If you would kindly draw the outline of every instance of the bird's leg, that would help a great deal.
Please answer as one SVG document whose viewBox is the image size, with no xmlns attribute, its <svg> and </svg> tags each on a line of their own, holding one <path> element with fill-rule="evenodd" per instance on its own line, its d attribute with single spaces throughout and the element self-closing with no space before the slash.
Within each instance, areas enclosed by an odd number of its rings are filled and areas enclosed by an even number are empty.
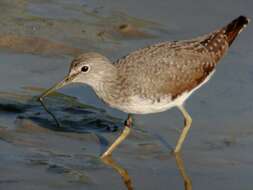
<svg viewBox="0 0 253 190">
<path fill-rule="evenodd" d="M 124 124 L 124 129 L 122 133 L 120 135 L 108 149 L 106 150 L 101 157 L 102 158 L 107 157 L 105 156 L 110 156 L 114 150 L 120 143 L 126 139 L 129 134 L 131 129 L 130 130 L 132 123 L 132 119 L 131 115 L 128 115 L 128 117 Z"/>
<path fill-rule="evenodd" d="M 192 119 L 189 114 L 183 106 L 178 106 L 179 109 L 182 113 L 184 117 L 184 127 L 177 142 L 177 143 L 176 147 L 174 151 L 175 153 L 179 152 L 184 141 L 191 126 L 192 120 Z"/>
</svg>

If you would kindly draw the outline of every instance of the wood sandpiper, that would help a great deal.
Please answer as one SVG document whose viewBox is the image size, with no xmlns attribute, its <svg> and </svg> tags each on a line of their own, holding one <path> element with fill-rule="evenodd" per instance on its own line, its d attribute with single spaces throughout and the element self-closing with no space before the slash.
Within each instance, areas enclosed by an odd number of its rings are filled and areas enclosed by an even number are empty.
<svg viewBox="0 0 253 190">
<path fill-rule="evenodd" d="M 209 80 L 215 71 L 216 66 L 218 62 L 224 55 L 236 37 L 249 22 L 249 19 L 243 16 L 240 16 L 226 26 L 211 33 L 190 40 L 167 42 L 158 43 L 135 51 L 113 63 L 109 59 L 102 55 L 97 53 L 83 53 L 72 61 L 68 75 L 63 80 L 52 87 L 42 94 L 38 99 L 42 102 L 43 98 L 53 91 L 72 83 L 83 83 L 91 86 L 96 93 L 98 97 L 111 107 L 116 108 L 128 114 L 124 129 L 121 134 L 102 156 L 102 158 L 112 154 L 113 150 L 129 135 L 132 123 L 132 119 L 131 114 L 145 114 L 165 111 L 176 106 L 183 114 L 185 121 L 184 127 L 177 142 L 174 152 L 179 152 L 192 123 L 192 119 L 183 104 L 189 96 Z"/>
</svg>

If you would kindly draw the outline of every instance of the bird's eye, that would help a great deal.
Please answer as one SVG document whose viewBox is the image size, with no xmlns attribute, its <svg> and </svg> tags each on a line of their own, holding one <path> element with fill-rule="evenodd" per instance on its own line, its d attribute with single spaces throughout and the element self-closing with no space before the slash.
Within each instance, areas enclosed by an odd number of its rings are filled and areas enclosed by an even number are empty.
<svg viewBox="0 0 253 190">
<path fill-rule="evenodd" d="M 86 65 L 82 67 L 81 70 L 83 72 L 88 72 L 90 68 L 90 67 Z"/>
</svg>

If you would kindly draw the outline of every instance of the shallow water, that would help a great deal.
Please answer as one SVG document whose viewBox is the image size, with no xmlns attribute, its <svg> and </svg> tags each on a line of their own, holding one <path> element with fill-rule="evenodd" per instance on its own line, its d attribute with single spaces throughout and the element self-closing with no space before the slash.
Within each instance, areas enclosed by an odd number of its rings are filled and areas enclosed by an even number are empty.
<svg viewBox="0 0 253 190">
<path fill-rule="evenodd" d="M 69 189 L 108 189 L 112 190 L 127 189 L 167 189 L 208 189 L 252 190 L 253 162 L 252 144 L 253 140 L 253 110 L 252 95 L 253 69 L 252 65 L 253 55 L 252 23 L 241 34 L 232 46 L 228 54 L 221 62 L 213 78 L 189 99 L 186 106 L 193 118 L 193 124 L 183 148 L 182 157 L 175 157 L 169 153 L 174 146 L 183 122 L 179 110 L 173 109 L 163 113 L 135 117 L 135 125 L 130 137 L 115 151 L 112 159 L 105 164 L 98 157 L 119 134 L 126 115 L 103 104 L 89 87 L 75 85 L 64 88 L 48 97 L 45 102 L 48 107 L 56 116 L 62 127 L 58 128 L 55 123 L 36 100 L 36 96 L 56 82 L 61 80 L 67 72 L 70 60 L 80 52 L 95 51 L 102 53 L 114 60 L 137 48 L 159 41 L 185 39 L 209 32 L 227 23 L 242 13 L 253 19 L 252 1 L 231 2 L 227 0 L 221 1 L 184 1 L 168 2 L 160 0 L 156 1 L 123 1 L 75 0 L 71 1 L 63 0 L 42 1 L 16 0 L 12 1 L 2 0 L 0 4 L 0 73 L 0 189 L 36 189 L 40 190 Z"/>
</svg>

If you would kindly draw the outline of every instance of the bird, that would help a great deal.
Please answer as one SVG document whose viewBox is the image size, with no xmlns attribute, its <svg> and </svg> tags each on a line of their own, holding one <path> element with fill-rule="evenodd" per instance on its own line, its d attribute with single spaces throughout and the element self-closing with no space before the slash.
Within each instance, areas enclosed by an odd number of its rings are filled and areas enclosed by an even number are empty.
<svg viewBox="0 0 253 190">
<path fill-rule="evenodd" d="M 248 25 L 250 19 L 244 16 L 239 16 L 227 25 L 207 34 L 187 40 L 173 41 L 167 41 L 154 44 L 138 49 L 119 59 L 113 62 L 103 55 L 95 52 L 87 52 L 80 55 L 72 60 L 68 74 L 63 80 L 47 90 L 39 96 L 38 100 L 42 102 L 44 98 L 52 92 L 66 85 L 74 83 L 81 83 L 92 87 L 96 94 L 103 102 L 111 107 L 122 111 L 128 114 L 127 118 L 124 123 L 124 128 L 119 136 L 113 143 L 100 157 L 103 158 L 110 156 L 115 149 L 121 142 L 125 140 L 130 133 L 133 123 L 132 114 L 145 114 L 161 112 L 168 110 L 173 107 L 177 107 L 181 112 L 184 118 L 184 125 L 175 147 L 173 150 L 175 154 L 180 151 L 192 123 L 192 119 L 185 107 L 185 103 L 192 93 L 210 80 L 216 70 L 216 67 L 221 58 L 225 55 L 231 45 L 240 32 Z"/>
</svg>

